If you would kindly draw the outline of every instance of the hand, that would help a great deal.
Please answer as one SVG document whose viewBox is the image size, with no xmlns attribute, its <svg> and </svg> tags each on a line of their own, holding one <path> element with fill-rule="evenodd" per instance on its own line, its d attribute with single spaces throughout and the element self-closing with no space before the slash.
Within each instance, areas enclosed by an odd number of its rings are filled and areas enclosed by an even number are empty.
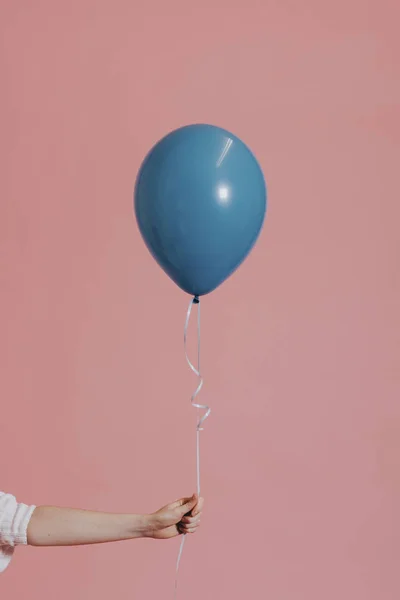
<svg viewBox="0 0 400 600">
<path fill-rule="evenodd" d="M 186 534 L 195 533 L 199 526 L 204 503 L 203 498 L 198 498 L 196 493 L 190 498 L 183 498 L 162 508 L 148 517 L 148 527 L 145 537 L 150 537 L 156 539 L 169 539 L 177 536 L 181 534 Z"/>
</svg>

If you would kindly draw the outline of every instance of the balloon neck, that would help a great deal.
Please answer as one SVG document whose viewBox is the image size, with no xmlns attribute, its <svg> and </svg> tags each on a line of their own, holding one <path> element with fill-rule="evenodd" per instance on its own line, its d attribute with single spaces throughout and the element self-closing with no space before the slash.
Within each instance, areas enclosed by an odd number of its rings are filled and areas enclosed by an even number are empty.
<svg viewBox="0 0 400 600">
<path fill-rule="evenodd" d="M 200 302 L 200 300 L 198 296 L 196 296 L 198 295 L 194 296 L 193 303 L 195 304 L 199 304 Z"/>
</svg>

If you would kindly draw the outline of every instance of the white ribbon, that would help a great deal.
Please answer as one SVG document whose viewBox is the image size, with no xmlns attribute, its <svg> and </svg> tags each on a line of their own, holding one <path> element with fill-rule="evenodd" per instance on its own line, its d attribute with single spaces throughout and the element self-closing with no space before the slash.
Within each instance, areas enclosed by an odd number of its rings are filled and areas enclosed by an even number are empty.
<svg viewBox="0 0 400 600">
<path fill-rule="evenodd" d="M 198 415 L 196 430 L 196 463 L 197 485 L 197 492 L 199 498 L 201 489 L 200 474 L 200 433 L 203 429 L 203 424 L 210 414 L 211 410 L 209 406 L 203 404 L 199 404 L 197 397 L 203 386 L 203 379 L 201 375 L 200 365 L 201 347 L 201 322 L 200 299 L 196 296 L 190 302 L 187 313 L 184 330 L 184 347 L 185 355 L 188 365 L 198 378 L 199 383 L 191 398 L 191 403 L 193 407 L 197 409 Z M 187 344 L 188 329 L 194 304 L 197 305 L 197 342 L 197 369 L 190 360 L 188 353 Z M 179 570 L 186 537 L 186 533 L 182 538 L 176 565 L 175 594 L 175 600 L 177 599 L 178 579 Z"/>
</svg>

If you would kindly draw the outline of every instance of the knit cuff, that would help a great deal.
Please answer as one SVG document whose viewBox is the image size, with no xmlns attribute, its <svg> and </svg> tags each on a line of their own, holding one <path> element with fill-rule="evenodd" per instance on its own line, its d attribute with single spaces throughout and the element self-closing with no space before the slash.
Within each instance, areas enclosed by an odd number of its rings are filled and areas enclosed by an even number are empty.
<svg viewBox="0 0 400 600">
<path fill-rule="evenodd" d="M 22 503 L 18 503 L 13 495 L 0 492 L 0 546 L 14 546 L 27 543 L 27 531 L 28 525 L 34 510 L 36 506 L 29 506 Z"/>
<path fill-rule="evenodd" d="M 16 545 L 27 545 L 27 531 L 30 520 L 36 506 L 30 506 L 17 502 L 14 496 L 0 492 L 0 572 L 5 570 L 11 560 Z"/>
</svg>

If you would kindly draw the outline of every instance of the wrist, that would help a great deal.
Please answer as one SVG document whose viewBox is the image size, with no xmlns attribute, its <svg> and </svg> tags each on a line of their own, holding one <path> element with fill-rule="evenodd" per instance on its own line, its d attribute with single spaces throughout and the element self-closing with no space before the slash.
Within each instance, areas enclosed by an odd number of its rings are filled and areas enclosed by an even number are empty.
<svg viewBox="0 0 400 600">
<path fill-rule="evenodd" d="M 151 515 L 138 515 L 130 515 L 130 521 L 128 526 L 129 530 L 129 537 L 134 539 L 151 537 L 152 528 L 151 523 Z"/>
</svg>

